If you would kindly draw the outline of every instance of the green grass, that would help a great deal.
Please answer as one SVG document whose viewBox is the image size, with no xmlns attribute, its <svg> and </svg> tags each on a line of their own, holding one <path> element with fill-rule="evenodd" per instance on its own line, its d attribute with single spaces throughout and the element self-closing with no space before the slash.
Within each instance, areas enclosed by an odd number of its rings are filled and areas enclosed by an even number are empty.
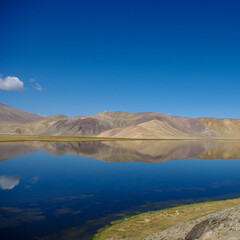
<svg viewBox="0 0 240 240">
<path fill-rule="evenodd" d="M 208 201 L 201 203 L 195 203 L 187 205 L 181 205 L 171 208 L 155 211 L 151 211 L 126 218 L 126 216 L 119 220 L 111 222 L 111 225 L 107 225 L 101 229 L 94 235 L 93 240 L 104 240 L 108 239 L 115 240 L 123 239 L 134 240 L 141 240 L 150 235 L 161 230 L 163 230 L 181 221 L 185 221 L 186 222 L 221 210 L 226 208 L 235 206 L 240 205 L 240 201 L 239 197 L 234 199 L 219 201 Z"/>
</svg>

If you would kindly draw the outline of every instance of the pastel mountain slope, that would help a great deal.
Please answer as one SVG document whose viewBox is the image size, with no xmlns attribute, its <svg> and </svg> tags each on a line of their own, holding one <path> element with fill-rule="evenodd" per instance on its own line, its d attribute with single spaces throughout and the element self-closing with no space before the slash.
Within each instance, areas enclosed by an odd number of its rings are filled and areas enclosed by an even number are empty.
<svg viewBox="0 0 240 240">
<path fill-rule="evenodd" d="M 54 124 L 48 129 L 47 134 L 54 135 L 71 135 L 88 136 L 111 137 L 136 138 L 191 138 L 198 136 L 215 136 L 211 130 L 206 130 L 200 120 L 193 118 L 178 117 L 157 113 L 143 113 L 113 112 L 108 111 L 92 115 L 75 117 L 60 120 Z"/>
<path fill-rule="evenodd" d="M 11 126 L 15 124 L 22 124 L 31 122 L 36 121 L 44 118 L 45 117 L 34 113 L 30 113 L 16 108 L 0 103 L 0 133 L 10 133 L 12 130 Z"/>
<path fill-rule="evenodd" d="M 69 117 L 62 115 L 54 115 L 50 117 L 43 117 L 39 115 L 30 113 L 1 104 L 0 107 L 0 133 L 35 135 L 75 136 L 94 136 L 101 137 L 124 138 L 143 138 L 166 139 L 182 139 L 205 138 L 210 138 L 229 139 L 233 138 L 238 139 L 240 138 L 240 119 L 236 119 L 224 118 L 220 119 L 216 118 L 199 118 L 181 117 L 158 113 L 149 112 L 141 113 L 133 113 L 116 111 L 114 112 L 108 111 L 92 115 Z"/>
<path fill-rule="evenodd" d="M 206 129 L 213 131 L 216 135 L 221 137 L 222 136 L 230 137 L 235 136 L 240 136 L 240 119 L 222 118 L 199 118 L 199 119 Z"/>
<path fill-rule="evenodd" d="M 67 116 L 59 114 L 54 115 L 49 117 L 46 117 L 38 121 L 34 121 L 29 123 L 24 124 L 20 124 L 12 125 L 11 128 L 11 133 L 16 134 L 30 135 L 35 134 L 41 134 L 47 131 L 53 124 L 62 119 L 68 118 L 67 117 Z"/>
<path fill-rule="evenodd" d="M 182 131 L 172 126 L 167 122 L 158 120 L 153 120 L 139 124 L 135 126 L 130 126 L 123 128 L 118 128 L 110 130 L 104 131 L 105 132 L 99 134 L 98 137 L 108 137 L 127 138 L 162 138 L 166 139 L 177 138 L 189 138 L 194 137 L 194 134 L 191 134 L 187 132 Z"/>
<path fill-rule="evenodd" d="M 5 122 L 22 123 L 26 123 L 42 119 L 45 117 L 38 114 L 30 113 L 13 107 L 0 103 L 0 122 Z"/>
</svg>

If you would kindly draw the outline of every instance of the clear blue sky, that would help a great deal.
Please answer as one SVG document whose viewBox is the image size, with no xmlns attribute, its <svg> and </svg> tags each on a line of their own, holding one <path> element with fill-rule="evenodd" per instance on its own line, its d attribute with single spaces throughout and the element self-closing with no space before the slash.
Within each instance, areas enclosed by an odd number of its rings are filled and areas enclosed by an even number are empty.
<svg viewBox="0 0 240 240">
<path fill-rule="evenodd" d="M 0 74 L 3 82 L 9 76 L 14 76 L 24 83 L 24 91 L 12 91 L 0 90 L 0 102 L 32 112 L 48 115 L 62 113 L 71 116 L 76 115 L 91 114 L 107 110 L 116 110 L 136 112 L 142 112 L 151 111 L 183 116 L 204 116 L 240 118 L 240 1 L 184 0 L 133 1 L 129 0 L 88 0 L 84 1 L 36 0 L 22 1 L 0 0 Z"/>
</svg>

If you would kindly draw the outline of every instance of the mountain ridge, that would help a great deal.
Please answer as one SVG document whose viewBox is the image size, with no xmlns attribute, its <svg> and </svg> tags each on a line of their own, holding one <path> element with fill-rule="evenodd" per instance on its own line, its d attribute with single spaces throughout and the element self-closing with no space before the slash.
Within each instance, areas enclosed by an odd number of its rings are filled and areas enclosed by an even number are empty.
<svg viewBox="0 0 240 240">
<path fill-rule="evenodd" d="M 72 136 L 89 136 L 100 137 L 123 138 L 172 139 L 215 138 L 240 138 L 240 119 L 203 117 L 199 118 L 174 116 L 166 114 L 151 112 L 135 113 L 119 111 L 107 111 L 98 113 L 91 115 L 68 117 L 61 114 L 57 114 L 49 117 L 45 117 L 33 113 L 29 113 L 0 103 L 0 133 L 34 135 Z"/>
<path fill-rule="evenodd" d="M 0 103 L 0 133 L 7 133 L 11 132 L 11 126 L 17 124 L 23 124 L 28 123 L 39 120 L 44 118 L 45 117 L 38 114 L 32 113 L 31 113 L 18 109 L 2 103 Z"/>
</svg>

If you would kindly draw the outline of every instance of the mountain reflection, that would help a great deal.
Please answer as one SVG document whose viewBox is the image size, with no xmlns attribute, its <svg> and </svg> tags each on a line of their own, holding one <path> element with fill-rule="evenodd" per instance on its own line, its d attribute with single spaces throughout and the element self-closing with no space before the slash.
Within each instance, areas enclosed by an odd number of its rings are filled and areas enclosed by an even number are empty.
<svg viewBox="0 0 240 240">
<path fill-rule="evenodd" d="M 0 145 L 0 161 L 4 161 L 5 160 L 23 155 L 32 153 L 37 151 L 40 150 L 33 146 L 35 145 L 28 142 L 1 142 Z"/>
<path fill-rule="evenodd" d="M 157 162 L 181 159 L 191 159 L 195 158 L 200 159 L 240 159 L 240 141 L 192 141 L 178 140 L 176 141 L 123 141 L 115 142 L 117 141 L 101 142 L 33 142 L 11 143 L 0 143 L 0 150 L 1 154 L 0 160 L 4 160 L 40 150 L 56 155 L 70 154 L 80 156 L 89 157 L 108 162 L 123 162 L 127 161 L 150 162 Z"/>
</svg>

